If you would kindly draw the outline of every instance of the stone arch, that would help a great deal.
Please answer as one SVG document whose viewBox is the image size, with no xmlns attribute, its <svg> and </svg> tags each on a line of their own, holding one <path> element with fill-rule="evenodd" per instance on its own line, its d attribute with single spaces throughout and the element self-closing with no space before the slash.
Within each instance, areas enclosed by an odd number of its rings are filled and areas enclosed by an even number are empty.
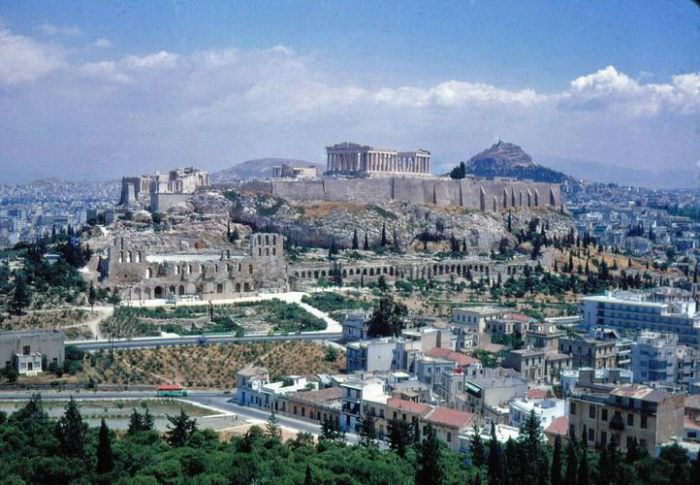
<svg viewBox="0 0 700 485">
<path fill-rule="evenodd" d="M 169 295 L 175 295 L 176 293 L 176 287 L 175 285 L 171 285 L 169 288 Z"/>
<path fill-rule="evenodd" d="M 164 290 L 162 286 L 156 286 L 154 290 L 154 298 L 157 299 L 162 299 L 164 296 Z"/>
<path fill-rule="evenodd" d="M 539 207 L 540 206 L 539 201 L 539 192 L 538 190 L 534 190 L 534 205 L 535 207 Z"/>
<path fill-rule="evenodd" d="M 243 288 L 245 292 L 247 292 L 251 291 L 251 287 L 249 282 L 245 282 Z"/>
<path fill-rule="evenodd" d="M 145 274 L 145 278 L 148 279 L 153 278 L 153 269 L 149 267 L 146 270 Z"/>
<path fill-rule="evenodd" d="M 480 187 L 480 211 L 485 212 L 486 210 L 486 194 L 483 188 L 484 187 Z"/>
<path fill-rule="evenodd" d="M 497 212 L 498 210 L 498 199 L 496 195 L 494 195 L 493 198 L 492 204 L 492 208 L 493 212 Z"/>
<path fill-rule="evenodd" d="M 508 195 L 506 189 L 503 190 L 502 201 L 502 206 L 503 208 L 507 208 L 508 204 Z"/>
<path fill-rule="evenodd" d="M 178 293 L 181 297 L 182 296 L 185 294 L 185 290 L 184 285 L 180 285 L 178 289 Z"/>
<path fill-rule="evenodd" d="M 511 189 L 511 207 L 515 207 L 516 205 L 516 198 L 515 193 L 513 189 Z"/>
<path fill-rule="evenodd" d="M 527 207 L 531 207 L 532 205 L 532 194 L 530 190 L 528 190 L 527 193 Z"/>
<path fill-rule="evenodd" d="M 235 291 L 236 293 L 240 293 L 241 291 L 241 285 L 240 283 L 236 283 L 235 286 Z"/>
<path fill-rule="evenodd" d="M 224 292 L 224 283 L 217 283 L 216 288 L 216 292 L 219 293 L 219 294 Z"/>
<path fill-rule="evenodd" d="M 151 289 L 147 287 L 143 290 L 144 299 L 151 299 Z"/>
<path fill-rule="evenodd" d="M 554 192 L 555 191 L 551 188 L 550 187 L 549 194 L 549 205 L 551 206 L 555 206 L 556 204 L 556 200 Z"/>
<path fill-rule="evenodd" d="M 141 300 L 142 296 L 142 292 L 140 288 L 136 287 L 133 291 L 133 295 L 135 300 Z"/>
</svg>

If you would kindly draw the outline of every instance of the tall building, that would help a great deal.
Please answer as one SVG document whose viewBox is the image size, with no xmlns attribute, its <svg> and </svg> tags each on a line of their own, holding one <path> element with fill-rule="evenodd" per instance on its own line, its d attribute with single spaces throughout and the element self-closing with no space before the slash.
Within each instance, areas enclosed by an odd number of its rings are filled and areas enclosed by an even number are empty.
<svg viewBox="0 0 700 485">
<path fill-rule="evenodd" d="M 700 315 L 691 294 L 682 290 L 667 288 L 660 288 L 650 292 L 631 292 L 627 291 L 607 292 L 603 295 L 582 297 L 583 321 L 589 328 L 599 326 L 637 332 L 643 330 L 649 330 L 659 332 L 678 334 L 679 343 L 700 347 Z"/>
<path fill-rule="evenodd" d="M 414 151 L 404 152 L 388 149 L 384 149 L 346 142 L 327 147 L 327 168 L 326 173 L 330 175 L 370 176 L 385 175 L 396 175 L 425 176 L 430 175 L 430 152 L 421 149 Z"/>
</svg>

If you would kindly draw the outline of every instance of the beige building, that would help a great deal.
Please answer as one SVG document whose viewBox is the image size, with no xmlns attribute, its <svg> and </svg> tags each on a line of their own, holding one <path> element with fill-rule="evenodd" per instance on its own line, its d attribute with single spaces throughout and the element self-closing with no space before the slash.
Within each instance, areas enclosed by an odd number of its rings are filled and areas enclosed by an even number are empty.
<svg viewBox="0 0 700 485">
<path fill-rule="evenodd" d="M 658 448 L 683 435 L 685 394 L 674 394 L 638 385 L 629 384 L 616 388 L 607 394 L 584 393 L 572 395 L 569 401 L 569 433 L 580 439 L 586 439 L 590 447 L 596 444 L 604 446 L 611 442 L 620 447 L 621 451 L 626 451 L 635 440 L 654 457 Z"/>
<path fill-rule="evenodd" d="M 503 363 L 504 367 L 513 369 L 520 373 L 524 378 L 537 383 L 554 383 L 558 382 L 563 371 L 571 369 L 572 359 L 568 354 L 563 354 L 555 352 L 549 352 L 543 349 L 525 348 L 527 349 L 511 350 L 506 356 Z"/>
<path fill-rule="evenodd" d="M 616 339 L 599 339 L 577 335 L 573 337 L 562 337 L 559 341 L 559 352 L 573 355 L 573 368 L 590 367 L 596 369 L 617 367 Z"/>
</svg>

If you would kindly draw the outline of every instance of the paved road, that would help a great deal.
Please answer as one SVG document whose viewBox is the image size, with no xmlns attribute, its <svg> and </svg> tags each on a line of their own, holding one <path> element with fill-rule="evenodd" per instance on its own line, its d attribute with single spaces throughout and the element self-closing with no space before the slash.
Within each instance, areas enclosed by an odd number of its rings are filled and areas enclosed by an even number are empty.
<svg viewBox="0 0 700 485">
<path fill-rule="evenodd" d="M 214 334 L 187 336 L 147 337 L 115 340 L 75 341 L 67 341 L 65 345 L 71 345 L 85 351 L 134 348 L 149 348 L 163 346 L 196 345 L 205 345 L 226 343 L 270 341 L 290 341 L 295 340 L 318 341 L 329 341 L 339 340 L 343 333 L 309 332 L 299 334 L 279 335 L 248 335 L 241 338 L 231 334 Z"/>
</svg>

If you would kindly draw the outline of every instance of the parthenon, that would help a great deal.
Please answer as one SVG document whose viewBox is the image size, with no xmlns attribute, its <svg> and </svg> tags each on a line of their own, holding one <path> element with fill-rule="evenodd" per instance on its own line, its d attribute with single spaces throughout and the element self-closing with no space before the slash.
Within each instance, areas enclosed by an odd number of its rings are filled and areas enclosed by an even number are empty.
<svg viewBox="0 0 700 485">
<path fill-rule="evenodd" d="M 327 169 L 326 174 L 335 175 L 367 176 L 390 175 L 425 176 L 430 176 L 430 152 L 422 149 L 409 152 L 400 152 L 395 150 L 385 149 L 345 142 L 327 147 Z"/>
</svg>

